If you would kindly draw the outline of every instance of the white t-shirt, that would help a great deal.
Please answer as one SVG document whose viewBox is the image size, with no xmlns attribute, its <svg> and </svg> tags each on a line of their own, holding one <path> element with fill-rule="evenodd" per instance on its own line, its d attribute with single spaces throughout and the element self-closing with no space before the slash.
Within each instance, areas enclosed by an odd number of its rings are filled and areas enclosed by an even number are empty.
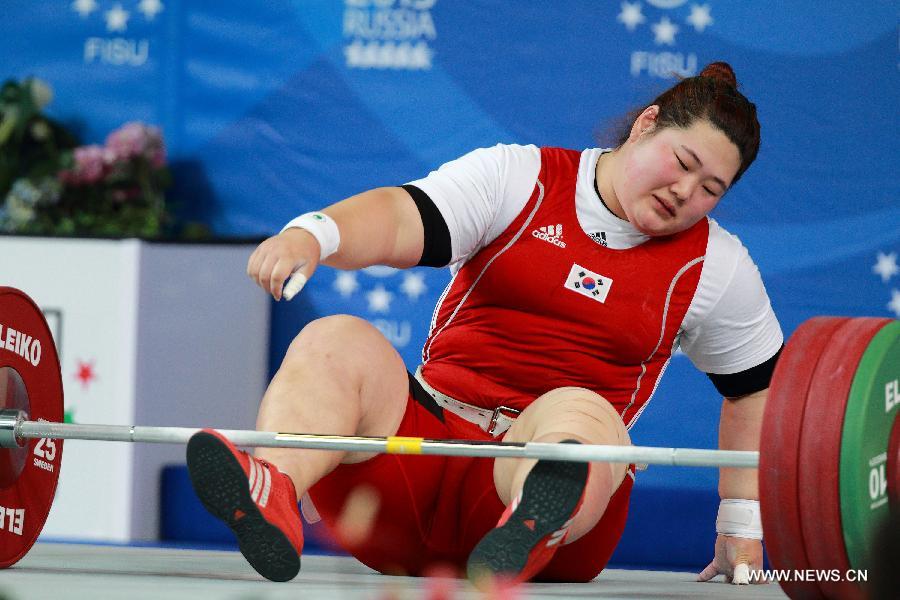
<svg viewBox="0 0 900 600">
<path fill-rule="evenodd" d="M 773 311 L 758 269 L 740 240 L 710 218 L 709 242 L 697 290 L 684 319 L 679 337 L 680 347 L 699 370 L 714 374 L 738 373 L 759 365 L 774 356 L 783 343 L 783 334 Z M 455 272 L 472 256 L 499 236 L 522 210 L 533 192 L 540 169 L 540 149 L 533 145 L 498 145 L 491 148 L 478 149 L 445 164 L 422 179 L 410 182 L 428 195 L 446 221 L 451 241 L 451 269 Z M 597 160 L 604 149 L 589 149 L 582 152 L 576 187 L 576 211 L 579 222 L 585 232 L 614 249 L 627 249 L 643 243 L 649 238 L 609 211 L 594 190 L 594 177 Z"/>
</svg>

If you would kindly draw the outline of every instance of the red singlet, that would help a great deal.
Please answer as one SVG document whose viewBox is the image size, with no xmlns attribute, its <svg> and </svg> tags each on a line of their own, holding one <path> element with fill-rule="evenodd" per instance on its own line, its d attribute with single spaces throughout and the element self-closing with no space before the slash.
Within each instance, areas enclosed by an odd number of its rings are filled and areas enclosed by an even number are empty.
<svg viewBox="0 0 900 600">
<path fill-rule="evenodd" d="M 609 399 L 629 425 L 649 399 L 672 353 L 679 327 L 696 291 L 710 228 L 705 218 L 685 232 L 624 250 L 611 250 L 595 242 L 581 228 L 575 215 L 575 189 L 581 152 L 544 147 L 539 178 L 530 200 L 511 225 L 460 269 L 443 298 L 424 350 L 423 376 L 435 388 L 456 399 L 488 408 L 502 406 L 523 409 L 544 393 L 563 386 L 585 387 Z M 362 541 L 338 540 L 362 562 L 382 572 L 421 574 L 436 563 L 447 563 L 463 570 L 470 550 L 498 520 L 504 508 L 493 485 L 493 460 L 485 459 L 381 455 L 361 464 L 340 466 L 309 490 L 324 523 L 335 531 L 348 496 L 361 485 L 377 492 L 381 502 L 370 534 Z M 603 570 L 623 531 L 633 478 L 629 474 L 613 496 L 600 522 L 586 536 L 560 549 L 537 579 L 587 582 Z M 440 419 L 410 397 L 398 435 L 443 439 L 492 439 L 479 428 L 446 411 Z"/>
</svg>

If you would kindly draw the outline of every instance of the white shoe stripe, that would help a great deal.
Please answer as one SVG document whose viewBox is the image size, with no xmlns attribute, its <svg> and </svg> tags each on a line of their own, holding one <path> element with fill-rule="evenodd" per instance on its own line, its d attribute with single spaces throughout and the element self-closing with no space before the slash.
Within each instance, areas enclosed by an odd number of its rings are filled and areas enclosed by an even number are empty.
<svg viewBox="0 0 900 600">
<path fill-rule="evenodd" d="M 556 531 L 551 534 L 551 539 L 547 542 L 546 546 L 550 547 L 562 541 L 565 537 L 568 531 L 568 525 L 564 525 L 562 529 Z"/>
<path fill-rule="evenodd" d="M 253 495 L 253 489 L 254 489 L 258 473 L 255 461 L 251 457 L 249 461 L 250 472 L 248 480 L 248 487 L 251 493 L 251 498 Z"/>
<path fill-rule="evenodd" d="M 263 471 L 264 479 L 264 483 L 261 496 L 258 501 L 259 506 L 264 508 L 267 504 L 271 488 L 271 473 L 269 468 L 262 467 Z"/>
<path fill-rule="evenodd" d="M 258 502 L 259 497 L 263 484 L 264 474 L 260 471 L 264 470 L 256 461 L 251 459 L 251 464 L 253 464 L 255 468 L 255 473 L 254 484 L 251 492 L 251 496 L 254 502 Z"/>
</svg>

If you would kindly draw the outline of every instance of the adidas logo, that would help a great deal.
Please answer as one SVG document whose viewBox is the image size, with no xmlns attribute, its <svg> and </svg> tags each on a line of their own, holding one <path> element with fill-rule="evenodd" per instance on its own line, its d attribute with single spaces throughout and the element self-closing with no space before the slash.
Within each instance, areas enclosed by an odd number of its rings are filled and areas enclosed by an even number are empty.
<svg viewBox="0 0 900 600">
<path fill-rule="evenodd" d="M 532 235 L 537 238 L 553 244 L 561 248 L 566 248 L 566 244 L 561 240 L 562 234 L 562 225 L 560 224 L 541 227 L 532 231 Z"/>
<path fill-rule="evenodd" d="M 602 232 L 593 232 L 589 234 L 592 239 L 597 243 L 605 247 L 608 247 L 608 241 L 607 243 L 606 233 L 601 231 Z"/>
</svg>

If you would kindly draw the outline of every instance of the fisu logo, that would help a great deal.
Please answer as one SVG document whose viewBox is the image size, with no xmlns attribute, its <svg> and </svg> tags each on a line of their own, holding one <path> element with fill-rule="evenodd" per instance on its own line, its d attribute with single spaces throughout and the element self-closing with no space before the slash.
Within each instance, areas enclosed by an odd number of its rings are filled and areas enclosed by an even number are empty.
<svg viewBox="0 0 900 600">
<path fill-rule="evenodd" d="M 681 36 L 687 37 L 691 41 L 715 23 L 709 3 L 692 3 L 686 7 L 687 0 L 646 0 L 650 7 L 645 7 L 640 1 L 622 1 L 615 19 L 630 32 L 638 34 L 636 38 L 644 45 L 648 42 L 647 33 L 651 33 L 654 46 L 653 50 L 636 49 L 631 52 L 630 69 L 632 77 L 638 77 L 644 74 L 665 79 L 679 77 L 688 77 L 696 75 L 698 68 L 698 60 L 696 52 L 675 51 Z M 645 23 L 647 32 L 642 32 Z"/>
<path fill-rule="evenodd" d="M 107 3 L 96 0 L 76 0 L 70 4 L 71 10 L 78 13 L 83 27 L 92 32 L 97 30 L 97 20 L 92 17 L 96 16 L 104 22 L 108 37 L 92 35 L 86 38 L 83 45 L 83 60 L 85 64 L 102 64 L 125 67 L 140 67 L 146 65 L 150 57 L 150 41 L 148 37 L 124 37 L 131 27 L 146 35 L 148 29 L 163 20 L 157 18 L 166 8 L 160 0 L 142 0 L 135 6 L 123 6 L 122 2 Z M 133 12 L 143 13 L 143 18 L 138 18 Z"/>
</svg>

